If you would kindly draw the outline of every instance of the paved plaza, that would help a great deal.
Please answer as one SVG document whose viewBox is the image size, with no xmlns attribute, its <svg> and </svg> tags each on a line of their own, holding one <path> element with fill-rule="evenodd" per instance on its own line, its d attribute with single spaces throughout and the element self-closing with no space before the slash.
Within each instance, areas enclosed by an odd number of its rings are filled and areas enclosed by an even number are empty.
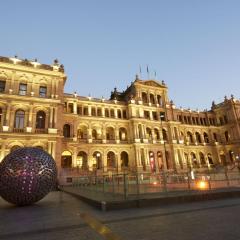
<svg viewBox="0 0 240 240">
<path fill-rule="evenodd" d="M 240 239 L 240 198 L 221 200 L 216 200 L 201 202 L 145 208 L 120 210 L 105 212 L 97 210 L 75 198 L 67 194 L 60 192 L 51 192 L 49 195 L 35 205 L 27 207 L 15 207 L 0 199 L 0 239 L 33 240 L 43 239 L 52 240 L 57 239 L 78 240 L 118 239 L 134 240 L 132 239 L 145 240 L 165 239 L 169 240 L 182 239 L 186 240 L 191 239 L 197 240 L 208 239 L 226 240 L 236 239 Z"/>
</svg>

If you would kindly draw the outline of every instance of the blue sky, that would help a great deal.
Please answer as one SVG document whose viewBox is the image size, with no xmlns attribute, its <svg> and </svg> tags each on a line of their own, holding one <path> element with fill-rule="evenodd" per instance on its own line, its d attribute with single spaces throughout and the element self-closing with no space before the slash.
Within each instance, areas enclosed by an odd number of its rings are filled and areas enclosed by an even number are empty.
<svg viewBox="0 0 240 240">
<path fill-rule="evenodd" d="M 81 95 L 86 96 L 90 94 L 95 97 L 109 97 L 111 91 L 115 87 L 122 91 L 135 79 L 135 75 L 139 70 L 139 65 L 142 65 L 142 78 L 147 79 L 146 68 L 147 63 L 151 73 L 157 72 L 157 79 L 165 81 L 169 88 L 169 96 L 177 106 L 203 109 L 210 108 L 212 100 L 218 102 L 222 101 L 225 95 L 233 94 L 239 99 L 240 77 L 240 1 L 230 0 L 188 0 L 95 0 L 27 1 L 10 0 L 1 2 L 0 27 L 0 56 L 13 56 L 17 54 L 20 58 L 37 59 L 42 63 L 51 64 L 56 57 L 64 64 L 68 79 L 64 91 L 70 93 L 76 91 Z"/>
</svg>

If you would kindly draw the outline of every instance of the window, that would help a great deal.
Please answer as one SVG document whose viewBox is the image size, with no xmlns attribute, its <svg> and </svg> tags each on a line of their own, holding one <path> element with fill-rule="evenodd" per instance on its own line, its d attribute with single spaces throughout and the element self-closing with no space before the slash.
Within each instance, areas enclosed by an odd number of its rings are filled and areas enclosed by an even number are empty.
<svg viewBox="0 0 240 240">
<path fill-rule="evenodd" d="M 96 109 L 94 108 L 92 108 L 91 111 L 92 116 L 96 116 Z"/>
<path fill-rule="evenodd" d="M 27 91 L 27 84 L 24 84 L 20 83 L 19 88 L 19 95 L 26 95 Z"/>
<path fill-rule="evenodd" d="M 1 80 L 0 83 L 0 92 L 4 92 L 5 90 L 5 84 L 6 82 Z"/>
<path fill-rule="evenodd" d="M 17 112 L 16 110 L 15 119 L 15 128 L 19 129 L 23 129 L 24 128 L 24 124 L 25 112 L 22 110 L 18 110 Z"/>
<path fill-rule="evenodd" d="M 126 119 L 127 117 L 127 115 L 126 110 L 123 110 L 123 118 Z"/>
<path fill-rule="evenodd" d="M 39 129 L 45 129 L 45 121 L 46 115 L 44 111 L 39 111 L 37 112 L 36 121 L 36 128 Z"/>
<path fill-rule="evenodd" d="M 64 138 L 69 138 L 70 136 L 70 132 L 71 128 L 69 124 L 65 124 L 63 127 L 63 134 Z"/>
<path fill-rule="evenodd" d="M 73 103 L 69 103 L 68 106 L 68 113 L 73 113 Z"/>
<path fill-rule="evenodd" d="M 42 97 L 46 97 L 47 93 L 47 87 L 43 86 L 40 86 L 39 91 L 39 96 Z"/>
</svg>

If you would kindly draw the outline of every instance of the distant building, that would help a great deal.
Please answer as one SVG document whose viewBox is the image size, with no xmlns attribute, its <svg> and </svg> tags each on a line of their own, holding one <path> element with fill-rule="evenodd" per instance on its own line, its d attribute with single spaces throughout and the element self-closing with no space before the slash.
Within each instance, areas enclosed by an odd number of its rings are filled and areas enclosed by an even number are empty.
<svg viewBox="0 0 240 240">
<path fill-rule="evenodd" d="M 222 103 L 218 104 L 213 103 L 211 110 L 202 112 L 176 108 L 173 102 L 168 100 L 168 89 L 164 82 L 158 82 L 154 80 L 141 80 L 137 77 L 124 92 L 120 92 L 115 88 L 109 100 L 78 96 L 76 93 L 70 94 L 64 93 L 64 86 L 67 78 L 62 67 L 56 59 L 51 66 L 38 63 L 37 61 L 21 60 L 16 57 L 12 58 L 0 57 L 0 140 L 1 144 L 0 159 L 18 147 L 29 146 L 41 147 L 52 155 L 55 159 L 59 169 L 75 168 L 83 172 L 94 171 L 98 173 L 132 171 L 145 172 L 158 172 L 164 169 L 179 171 L 196 168 L 211 168 L 217 165 L 226 165 L 238 162 L 240 155 L 240 101 L 231 96 L 229 100 L 226 96 Z"/>
</svg>

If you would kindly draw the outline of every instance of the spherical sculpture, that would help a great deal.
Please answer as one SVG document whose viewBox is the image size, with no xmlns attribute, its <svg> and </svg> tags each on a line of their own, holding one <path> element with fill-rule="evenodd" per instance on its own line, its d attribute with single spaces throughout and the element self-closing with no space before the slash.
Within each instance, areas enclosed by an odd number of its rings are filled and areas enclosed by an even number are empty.
<svg viewBox="0 0 240 240">
<path fill-rule="evenodd" d="M 25 147 L 23 148 L 19 148 L 15 150 L 6 156 L 0 164 L 0 196 L 7 201 L 16 205 L 20 206 L 33 204 L 41 199 L 46 195 L 56 186 L 57 176 L 57 170 L 55 162 L 53 158 L 48 153 L 43 150 L 39 148 L 33 147 Z"/>
</svg>

